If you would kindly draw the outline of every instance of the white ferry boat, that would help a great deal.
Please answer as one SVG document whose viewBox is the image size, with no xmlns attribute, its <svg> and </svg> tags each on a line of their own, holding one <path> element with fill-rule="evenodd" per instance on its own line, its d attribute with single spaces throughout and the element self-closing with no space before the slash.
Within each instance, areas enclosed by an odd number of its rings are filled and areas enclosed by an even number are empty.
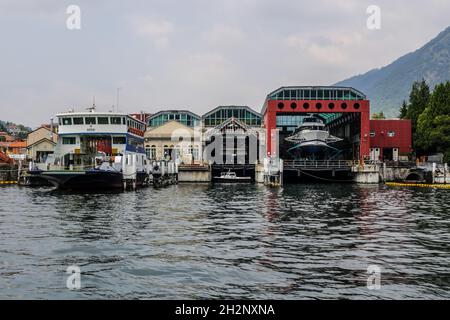
<svg viewBox="0 0 450 320">
<path fill-rule="evenodd" d="M 144 135 L 146 128 L 146 124 L 125 113 L 96 112 L 94 107 L 85 112 L 74 112 L 60 113 L 55 116 L 58 122 L 58 140 L 54 154 L 49 156 L 44 164 L 31 164 L 29 175 L 44 179 L 60 189 L 80 190 L 91 189 L 113 189 L 126 187 L 126 183 L 132 183 L 134 187 L 142 186 L 150 174 L 150 165 L 147 159 L 144 147 Z"/>
</svg>

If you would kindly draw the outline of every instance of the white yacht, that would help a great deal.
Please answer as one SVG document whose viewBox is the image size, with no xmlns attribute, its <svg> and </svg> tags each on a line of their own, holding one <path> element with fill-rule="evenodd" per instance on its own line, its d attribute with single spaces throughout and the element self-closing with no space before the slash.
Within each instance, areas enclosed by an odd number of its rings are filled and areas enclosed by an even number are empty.
<svg viewBox="0 0 450 320">
<path fill-rule="evenodd" d="M 144 135 L 146 128 L 146 124 L 125 113 L 96 112 L 94 107 L 85 112 L 74 112 L 60 113 L 55 116 L 58 122 L 58 140 L 54 154 L 49 156 L 44 164 L 32 164 L 30 175 L 46 180 L 61 189 L 100 189 L 123 188 L 126 181 L 131 181 L 138 187 L 144 183 L 149 173 L 149 166 L 144 147 Z"/>
<path fill-rule="evenodd" d="M 302 124 L 295 130 L 293 134 L 284 140 L 297 144 L 291 149 L 301 149 L 309 153 L 316 153 L 326 148 L 332 148 L 328 145 L 334 143 L 344 140 L 343 139 L 330 135 L 329 131 L 326 129 L 325 125 L 321 119 L 312 116 L 308 116 L 303 119 Z"/>
</svg>

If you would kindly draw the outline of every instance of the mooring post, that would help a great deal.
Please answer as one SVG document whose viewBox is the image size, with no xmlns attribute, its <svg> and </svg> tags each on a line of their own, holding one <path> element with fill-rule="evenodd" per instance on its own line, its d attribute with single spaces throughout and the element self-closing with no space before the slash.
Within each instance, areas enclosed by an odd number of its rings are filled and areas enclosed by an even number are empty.
<svg viewBox="0 0 450 320">
<path fill-rule="evenodd" d="M 283 161 L 280 157 L 279 164 L 279 169 L 280 181 L 280 185 L 283 186 L 283 179 L 284 163 Z"/>
<path fill-rule="evenodd" d="M 444 184 L 447 184 L 447 175 L 448 165 L 446 162 L 444 165 Z"/>
<path fill-rule="evenodd" d="M 434 185 L 435 181 L 436 167 L 436 163 L 434 162 L 433 161 L 432 168 L 432 182 Z"/>
<path fill-rule="evenodd" d="M 22 165 L 22 161 L 20 158 L 19 161 L 17 176 L 17 180 L 18 184 L 20 182 L 21 174 Z"/>
</svg>

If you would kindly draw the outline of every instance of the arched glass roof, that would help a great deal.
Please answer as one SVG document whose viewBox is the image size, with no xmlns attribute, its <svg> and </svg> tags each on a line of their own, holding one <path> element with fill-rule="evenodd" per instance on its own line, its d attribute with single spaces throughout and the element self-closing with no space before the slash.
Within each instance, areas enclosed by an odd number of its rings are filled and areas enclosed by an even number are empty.
<svg viewBox="0 0 450 320">
<path fill-rule="evenodd" d="M 253 110 L 247 106 L 220 106 L 216 108 L 205 114 L 202 118 L 205 126 L 215 126 L 219 125 L 227 120 L 231 118 L 235 118 L 249 126 L 260 126 L 262 120 L 261 114 Z"/>
<path fill-rule="evenodd" d="M 150 116 L 148 120 L 148 127 L 156 127 L 166 123 L 170 121 L 177 121 L 187 126 L 192 127 L 198 126 L 200 123 L 201 117 L 189 111 L 185 110 L 164 110 Z"/>
<path fill-rule="evenodd" d="M 291 87 L 282 87 L 274 91 L 267 96 L 268 100 L 366 100 L 366 96 L 361 92 L 355 89 L 350 87 L 324 86 L 313 86 L 309 87 L 297 86 Z"/>
</svg>

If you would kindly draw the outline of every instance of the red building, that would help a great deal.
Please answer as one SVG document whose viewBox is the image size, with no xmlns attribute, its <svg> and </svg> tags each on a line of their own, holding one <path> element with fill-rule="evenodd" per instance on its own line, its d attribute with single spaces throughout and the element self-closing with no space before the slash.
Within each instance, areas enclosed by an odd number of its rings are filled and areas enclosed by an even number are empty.
<svg viewBox="0 0 450 320">
<path fill-rule="evenodd" d="M 142 113 L 134 113 L 130 114 L 132 117 L 142 122 L 147 123 L 147 122 L 151 115 L 150 113 L 140 112 Z"/>
<path fill-rule="evenodd" d="M 291 120 L 302 115 L 316 113 L 331 121 L 339 117 L 335 122 L 339 122 L 339 127 L 352 126 L 352 131 L 348 140 L 353 144 L 349 147 L 353 150 L 352 159 L 368 159 L 370 156 L 370 103 L 364 94 L 354 88 L 346 87 L 332 87 L 314 86 L 312 87 L 282 87 L 268 95 L 262 110 L 262 113 L 266 130 L 266 154 L 270 156 L 274 155 L 279 156 L 277 148 L 278 144 L 276 131 L 286 127 L 282 122 L 286 119 L 292 122 Z"/>
<path fill-rule="evenodd" d="M 412 152 L 412 127 L 411 120 L 391 119 L 393 120 L 370 120 L 370 145 L 371 159 L 376 160 L 392 160 L 396 161 L 401 160 L 407 156 Z"/>
</svg>

